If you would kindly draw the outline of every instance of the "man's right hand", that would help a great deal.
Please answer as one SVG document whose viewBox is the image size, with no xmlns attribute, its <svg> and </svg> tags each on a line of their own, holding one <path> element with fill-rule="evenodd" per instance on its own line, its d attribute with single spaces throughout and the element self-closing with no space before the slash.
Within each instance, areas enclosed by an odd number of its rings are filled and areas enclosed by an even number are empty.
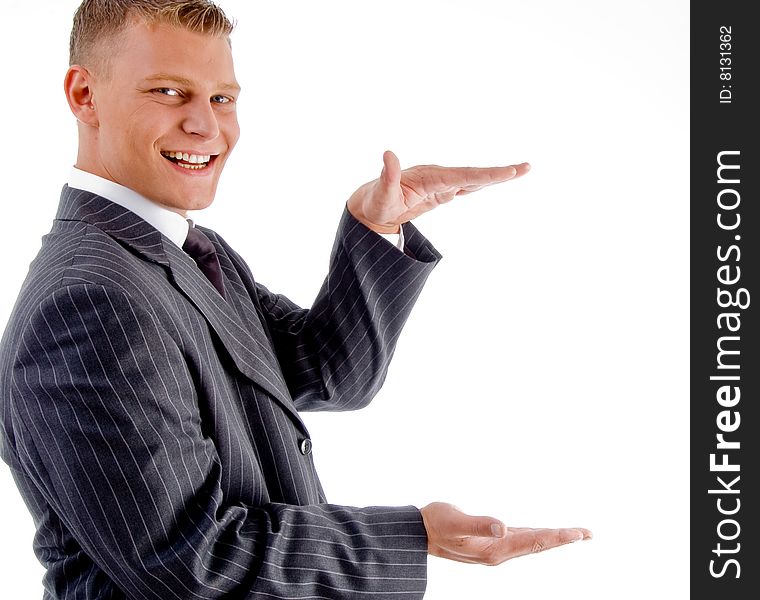
<svg viewBox="0 0 760 600">
<path fill-rule="evenodd" d="M 428 536 L 428 552 L 432 555 L 461 562 L 490 565 L 497 565 L 509 559 L 557 547 L 568 543 L 592 538 L 592 532 L 583 528 L 563 528 L 555 529 L 539 528 L 507 527 L 499 520 L 491 517 L 467 515 L 451 504 L 440 502 L 434 502 L 421 509 L 423 520 Z"/>
</svg>

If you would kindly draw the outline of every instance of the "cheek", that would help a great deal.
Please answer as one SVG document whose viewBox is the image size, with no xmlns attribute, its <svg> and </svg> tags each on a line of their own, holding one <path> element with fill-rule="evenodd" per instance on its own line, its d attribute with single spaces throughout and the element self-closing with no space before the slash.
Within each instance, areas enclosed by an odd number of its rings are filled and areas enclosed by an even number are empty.
<svg viewBox="0 0 760 600">
<path fill-rule="evenodd" d="M 111 123 L 109 127 L 101 127 L 100 134 L 102 150 L 107 153 L 114 153 L 118 152 L 121 156 L 128 156 L 140 153 L 145 153 L 145 135 L 143 130 L 138 126 L 133 123 L 128 123 L 123 120 L 121 122 Z"/>
<path fill-rule="evenodd" d="M 130 111 L 124 118 L 120 126 L 121 132 L 124 137 L 124 142 L 137 153 L 143 154 L 154 151 L 157 141 L 169 127 L 167 120 L 161 112 L 154 109 L 149 105 L 144 105 Z"/>
<path fill-rule="evenodd" d="M 222 125 L 230 151 L 235 146 L 240 136 L 240 127 L 237 118 L 237 114 L 232 114 L 227 120 L 223 121 Z"/>
</svg>

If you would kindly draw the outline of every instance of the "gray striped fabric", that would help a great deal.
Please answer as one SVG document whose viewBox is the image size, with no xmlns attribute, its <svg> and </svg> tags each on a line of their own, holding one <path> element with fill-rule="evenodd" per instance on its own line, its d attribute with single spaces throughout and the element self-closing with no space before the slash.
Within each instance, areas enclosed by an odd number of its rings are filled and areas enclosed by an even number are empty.
<svg viewBox="0 0 760 600">
<path fill-rule="evenodd" d="M 44 598 L 73 599 L 352 598 L 422 598 L 426 586 L 427 538 L 416 507 L 351 507 L 328 504 L 304 440 L 310 437 L 298 411 L 353 410 L 365 406 L 382 386 L 397 338 L 426 279 L 441 256 L 411 224 L 405 224 L 406 254 L 343 212 L 331 257 L 329 273 L 311 309 L 303 309 L 255 282 L 243 260 L 213 231 L 203 228 L 218 250 L 228 297 L 223 300 L 188 255 L 133 213 L 92 193 L 64 187 L 58 213 L 22 288 L 0 344 L 0 450 L 37 525 L 33 550 L 46 569 Z"/>
</svg>

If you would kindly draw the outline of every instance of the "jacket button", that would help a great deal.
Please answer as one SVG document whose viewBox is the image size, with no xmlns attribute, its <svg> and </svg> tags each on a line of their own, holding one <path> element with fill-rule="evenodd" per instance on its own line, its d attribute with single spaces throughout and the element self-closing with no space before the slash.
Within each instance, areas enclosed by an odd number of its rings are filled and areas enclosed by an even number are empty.
<svg viewBox="0 0 760 600">
<path fill-rule="evenodd" d="M 308 438 L 306 438 L 301 441 L 300 446 L 300 450 L 303 455 L 308 455 L 311 453 L 312 449 L 312 441 Z"/>
</svg>

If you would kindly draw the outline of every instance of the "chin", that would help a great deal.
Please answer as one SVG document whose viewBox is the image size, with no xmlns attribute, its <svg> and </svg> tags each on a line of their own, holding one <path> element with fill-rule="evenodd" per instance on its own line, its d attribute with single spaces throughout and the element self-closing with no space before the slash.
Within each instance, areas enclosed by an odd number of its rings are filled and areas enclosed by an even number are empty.
<svg viewBox="0 0 760 600">
<path fill-rule="evenodd" d="M 212 204 L 214 199 L 214 195 L 196 198 L 186 203 L 185 210 L 191 211 L 195 211 L 204 209 L 208 207 Z"/>
<path fill-rule="evenodd" d="M 185 207 L 184 210 L 189 212 L 190 211 L 200 211 L 205 209 L 209 207 L 212 203 L 212 201 L 207 201 L 209 202 L 201 203 L 193 204 L 193 205 Z"/>
<path fill-rule="evenodd" d="M 164 204 L 170 209 L 178 212 L 195 211 L 201 210 L 210 206 L 214 199 L 214 193 L 189 193 L 185 195 L 177 197 L 169 197 Z"/>
</svg>

